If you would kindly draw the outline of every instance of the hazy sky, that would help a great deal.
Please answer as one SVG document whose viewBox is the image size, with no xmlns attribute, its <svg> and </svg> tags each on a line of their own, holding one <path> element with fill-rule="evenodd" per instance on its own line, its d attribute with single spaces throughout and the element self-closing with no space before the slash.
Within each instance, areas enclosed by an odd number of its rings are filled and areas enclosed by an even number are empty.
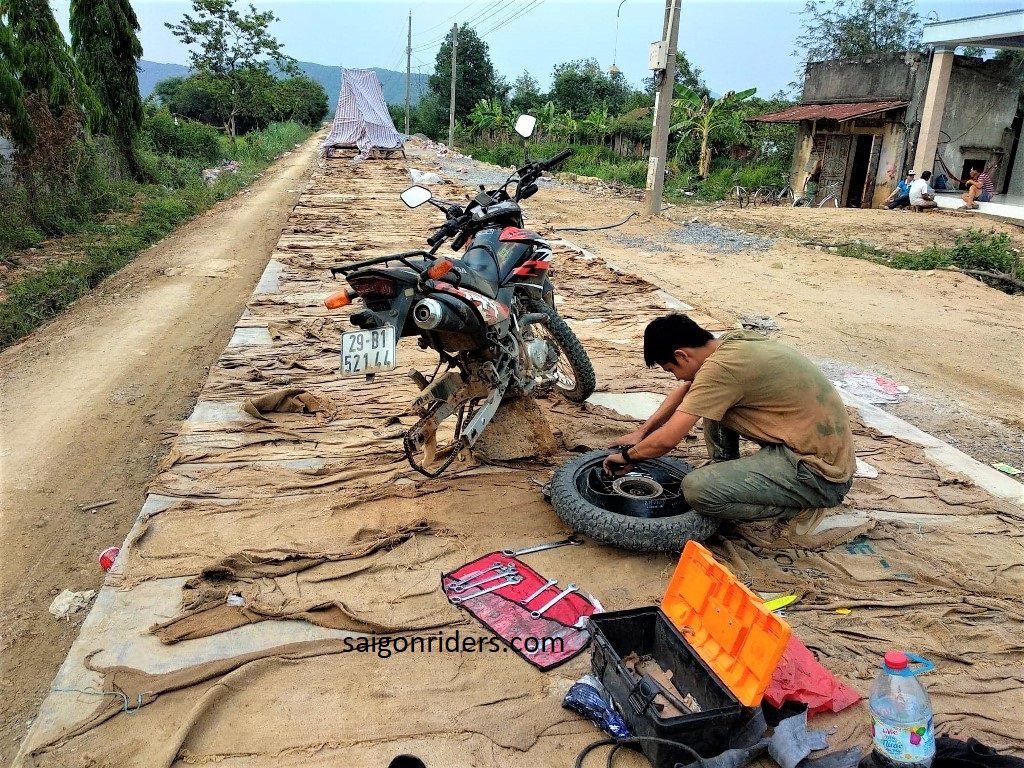
<svg viewBox="0 0 1024 768">
<path fill-rule="evenodd" d="M 616 14 L 620 0 L 448 0 L 351 2 L 347 0 L 252 0 L 259 10 L 272 9 L 280 19 L 272 29 L 289 55 L 301 60 L 324 64 L 404 70 L 408 12 L 413 16 L 413 71 L 431 72 L 440 39 L 455 21 L 468 21 L 488 42 L 492 59 L 499 72 L 511 81 L 526 69 L 547 88 L 553 66 L 563 61 L 593 57 L 606 69 L 614 61 L 635 86 L 647 75 L 648 45 L 661 37 L 665 0 L 625 0 L 621 7 L 616 55 Z M 793 80 L 796 62 L 792 55 L 803 0 L 683 0 L 679 44 L 714 93 L 757 86 L 759 95 L 769 96 Z M 187 63 L 187 52 L 162 24 L 178 21 L 192 3 L 133 0 L 139 18 L 145 59 L 168 63 Z M 1024 8 L 1024 0 L 916 0 L 919 13 L 944 19 Z M 69 0 L 52 3 L 59 22 L 66 30 Z"/>
</svg>

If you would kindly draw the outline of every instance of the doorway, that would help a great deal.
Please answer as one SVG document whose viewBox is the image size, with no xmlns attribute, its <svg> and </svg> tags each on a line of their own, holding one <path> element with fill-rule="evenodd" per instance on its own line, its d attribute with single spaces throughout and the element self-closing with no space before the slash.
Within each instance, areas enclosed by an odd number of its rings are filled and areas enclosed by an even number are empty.
<svg viewBox="0 0 1024 768">
<path fill-rule="evenodd" d="M 966 190 L 967 186 L 963 181 L 970 179 L 970 171 L 976 169 L 980 172 L 985 170 L 985 159 L 966 159 L 963 164 L 960 176 L 962 183 L 957 186 L 957 189 L 962 190 Z"/>
<path fill-rule="evenodd" d="M 850 172 L 846 207 L 862 207 L 864 201 L 865 185 L 871 160 L 873 139 L 873 135 L 857 135 L 855 144 L 853 161 Z"/>
</svg>

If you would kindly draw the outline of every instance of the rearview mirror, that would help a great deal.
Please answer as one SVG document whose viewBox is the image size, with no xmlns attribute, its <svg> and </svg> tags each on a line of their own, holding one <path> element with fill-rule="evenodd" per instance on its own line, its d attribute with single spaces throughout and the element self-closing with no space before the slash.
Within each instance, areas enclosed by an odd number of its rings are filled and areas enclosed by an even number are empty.
<svg viewBox="0 0 1024 768">
<path fill-rule="evenodd" d="M 518 117 L 514 127 L 515 132 L 525 139 L 530 137 L 534 132 L 537 121 L 535 117 L 527 114 L 523 114 Z"/>
<path fill-rule="evenodd" d="M 414 185 L 403 191 L 400 196 L 402 201 L 410 208 L 415 208 L 429 201 L 432 197 L 431 191 L 425 187 L 418 185 Z"/>
</svg>

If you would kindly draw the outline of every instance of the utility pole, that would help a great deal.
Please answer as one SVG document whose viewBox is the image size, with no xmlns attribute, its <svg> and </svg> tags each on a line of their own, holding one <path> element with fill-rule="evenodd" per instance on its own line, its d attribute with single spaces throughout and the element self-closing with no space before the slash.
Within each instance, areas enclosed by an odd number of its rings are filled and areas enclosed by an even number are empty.
<svg viewBox="0 0 1024 768">
<path fill-rule="evenodd" d="M 449 149 L 453 148 L 454 138 L 455 114 L 456 65 L 457 66 L 458 27 L 456 23 L 452 29 L 452 45 L 451 78 L 450 105 L 448 147 Z"/>
<path fill-rule="evenodd" d="M 407 68 L 405 98 L 405 134 L 408 135 L 410 131 L 410 95 L 411 73 L 411 10 L 409 13 L 408 25 L 407 60 Z"/>
<path fill-rule="evenodd" d="M 655 215 L 661 212 L 662 200 L 675 77 L 678 31 L 681 0 L 666 0 L 663 42 L 667 41 L 665 64 L 662 79 L 657 91 L 654 110 L 655 114 L 653 127 L 645 195 L 645 209 L 648 214 Z"/>
</svg>

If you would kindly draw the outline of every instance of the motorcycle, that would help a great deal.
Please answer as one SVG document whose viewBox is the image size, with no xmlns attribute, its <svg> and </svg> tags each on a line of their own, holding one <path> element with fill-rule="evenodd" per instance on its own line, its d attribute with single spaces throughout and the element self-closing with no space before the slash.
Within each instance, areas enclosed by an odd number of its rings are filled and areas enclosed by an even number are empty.
<svg viewBox="0 0 1024 768">
<path fill-rule="evenodd" d="M 400 198 L 412 209 L 428 202 L 445 213 L 446 222 L 426 239 L 430 250 L 414 250 L 331 267 L 332 275 L 344 277 L 349 287 L 328 297 L 324 304 L 332 310 L 360 301 L 364 307 L 349 318 L 359 330 L 341 334 L 341 375 L 373 377 L 376 373 L 396 368 L 397 339 L 415 336 L 421 349 L 434 349 L 441 359 L 429 377 L 414 369 L 409 374 L 421 391 L 411 408 L 420 418 L 404 435 L 404 452 L 412 468 L 424 475 L 437 478 L 464 450 L 473 446 L 506 398 L 539 395 L 554 389 L 573 402 L 583 402 L 595 391 L 594 369 L 578 339 L 556 310 L 550 273 L 552 248 L 539 234 L 526 229 L 520 202 L 537 193 L 539 178 L 571 156 L 569 148 L 546 160 L 530 161 L 525 141 L 533 132 L 536 119 L 523 114 L 514 128 L 524 140 L 525 165 L 512 173 L 501 187 L 487 191 L 483 185 L 466 206 L 435 200 L 430 190 L 418 185 L 405 189 Z M 449 238 L 457 257 L 438 256 L 437 251 Z"/>
</svg>

